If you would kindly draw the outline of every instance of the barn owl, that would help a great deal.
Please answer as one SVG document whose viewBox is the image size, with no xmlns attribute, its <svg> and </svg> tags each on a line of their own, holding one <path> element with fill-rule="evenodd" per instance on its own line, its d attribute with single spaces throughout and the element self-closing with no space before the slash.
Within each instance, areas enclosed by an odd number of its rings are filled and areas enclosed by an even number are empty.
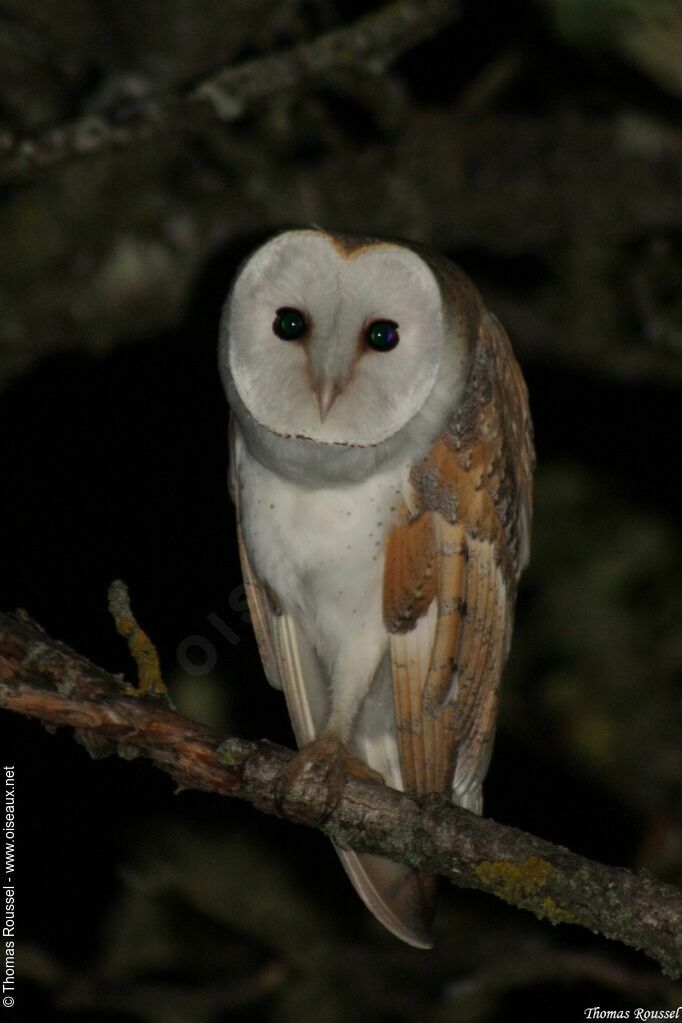
<svg viewBox="0 0 682 1023">
<path fill-rule="evenodd" d="M 281 791 L 311 762 L 324 762 L 332 807 L 349 772 L 419 796 L 437 792 L 480 814 L 481 788 L 491 754 L 501 673 L 509 648 L 517 582 L 529 555 L 533 450 L 526 388 L 506 334 L 466 276 L 452 263 L 417 244 L 353 237 L 316 228 L 282 232 L 259 247 L 241 267 L 227 299 L 221 323 L 220 370 L 231 408 L 230 488 L 236 507 L 242 572 L 264 670 L 271 685 L 283 690 L 299 750 Z M 337 849 L 345 870 L 367 907 L 395 936 L 416 947 L 430 948 L 435 878 L 379 856 Z"/>
</svg>

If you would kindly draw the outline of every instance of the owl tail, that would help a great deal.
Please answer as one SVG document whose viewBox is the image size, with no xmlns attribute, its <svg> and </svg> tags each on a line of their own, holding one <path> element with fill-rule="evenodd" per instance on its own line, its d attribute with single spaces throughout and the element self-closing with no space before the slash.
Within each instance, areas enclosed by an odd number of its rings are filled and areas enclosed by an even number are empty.
<svg viewBox="0 0 682 1023">
<path fill-rule="evenodd" d="M 434 910 L 437 878 L 431 875 L 421 873 L 410 867 L 373 854 L 357 853 L 335 847 L 343 865 L 355 888 L 365 904 L 383 926 L 404 942 L 417 948 L 430 949 L 433 945 L 430 928 Z"/>
</svg>

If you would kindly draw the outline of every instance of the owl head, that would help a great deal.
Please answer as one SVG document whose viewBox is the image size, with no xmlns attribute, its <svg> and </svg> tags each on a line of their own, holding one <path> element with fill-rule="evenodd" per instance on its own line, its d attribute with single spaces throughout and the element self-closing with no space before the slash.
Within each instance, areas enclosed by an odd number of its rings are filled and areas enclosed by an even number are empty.
<svg viewBox="0 0 682 1023">
<path fill-rule="evenodd" d="M 415 435 L 427 443 L 438 433 L 463 391 L 472 341 L 474 288 L 453 265 L 418 248 L 395 242 L 359 239 L 315 229 L 282 232 L 261 246 L 243 264 L 226 303 L 221 328 L 221 370 L 235 415 L 270 450 L 278 439 L 292 442 L 302 458 L 328 462 L 327 470 L 334 474 L 340 462 L 361 466 L 352 472 L 362 475 L 362 452 L 373 452 L 363 461 L 374 464 Z M 344 459 L 343 449 L 355 452 Z M 276 463 L 282 468 L 281 450 Z"/>
</svg>

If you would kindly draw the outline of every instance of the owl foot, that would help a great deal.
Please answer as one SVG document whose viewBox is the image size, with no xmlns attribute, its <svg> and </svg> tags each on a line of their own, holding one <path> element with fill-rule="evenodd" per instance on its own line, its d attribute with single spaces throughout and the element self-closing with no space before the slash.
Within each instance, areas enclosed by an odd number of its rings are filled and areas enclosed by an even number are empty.
<svg viewBox="0 0 682 1023">
<path fill-rule="evenodd" d="M 311 765 L 323 764 L 325 768 L 326 795 L 324 809 L 320 822 L 326 821 L 339 804 L 349 775 L 362 780 L 382 784 L 384 780 L 382 775 L 351 754 L 340 740 L 335 735 L 325 734 L 309 744 L 301 748 L 275 782 L 275 806 L 280 815 L 290 790 Z"/>
</svg>

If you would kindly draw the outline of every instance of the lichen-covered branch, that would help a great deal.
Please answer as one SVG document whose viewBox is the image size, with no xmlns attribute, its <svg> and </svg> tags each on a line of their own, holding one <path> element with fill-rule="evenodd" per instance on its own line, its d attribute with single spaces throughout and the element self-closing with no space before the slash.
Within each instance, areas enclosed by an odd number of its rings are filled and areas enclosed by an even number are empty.
<svg viewBox="0 0 682 1023">
<path fill-rule="evenodd" d="M 181 95 L 160 92 L 151 87 L 132 102 L 128 99 L 116 116 L 95 113 L 65 124 L 53 127 L 30 139 L 15 138 L 7 130 L 0 135 L 0 184 L 32 176 L 64 162 L 134 145 L 165 132 L 193 129 L 215 119 L 235 121 L 268 99 L 314 81 L 319 83 L 331 74 L 354 69 L 379 74 L 402 53 L 437 32 L 456 16 L 459 6 L 456 0 L 394 0 L 381 9 L 346 26 L 328 32 L 311 41 L 222 70 Z"/>
<path fill-rule="evenodd" d="M 327 820 L 321 820 L 326 796 L 323 768 L 313 769 L 291 787 L 282 812 L 288 819 L 320 828 L 340 845 L 382 854 L 446 877 L 459 886 L 488 892 L 555 924 L 569 921 L 642 950 L 659 962 L 669 977 L 682 975 L 682 893 L 647 876 L 599 864 L 516 829 L 474 815 L 439 798 L 422 802 L 386 787 L 349 779 L 342 801 Z M 116 753 L 125 757 L 145 757 L 175 778 L 180 786 L 242 798 L 265 812 L 275 813 L 274 796 L 275 781 L 291 757 L 291 752 L 268 743 L 229 739 L 223 742 L 216 733 L 174 713 L 161 704 L 123 694 L 130 691 L 122 682 L 54 640 L 29 620 L 0 615 L 0 706 L 49 724 L 74 726 L 77 737 L 95 756 Z"/>
</svg>

